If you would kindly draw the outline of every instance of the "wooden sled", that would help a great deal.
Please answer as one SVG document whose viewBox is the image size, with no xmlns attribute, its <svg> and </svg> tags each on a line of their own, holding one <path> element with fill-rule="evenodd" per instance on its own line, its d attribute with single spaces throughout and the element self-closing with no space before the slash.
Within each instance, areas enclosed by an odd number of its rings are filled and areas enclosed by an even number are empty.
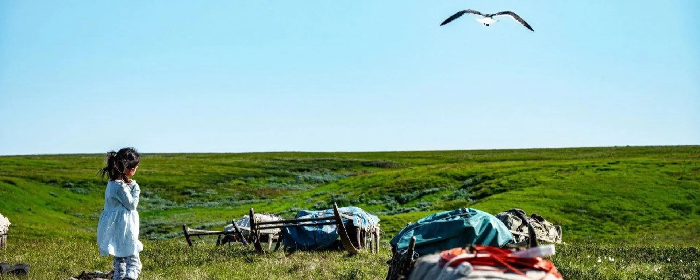
<svg viewBox="0 0 700 280">
<path fill-rule="evenodd" d="M 335 225 L 343 246 L 345 250 L 352 254 L 356 254 L 369 245 L 370 252 L 378 252 L 380 233 L 379 228 L 365 229 L 356 227 L 350 223 L 346 226 L 342 219 L 351 220 L 351 216 L 340 213 L 336 204 L 334 202 L 333 209 L 333 216 L 274 221 L 262 222 L 257 222 L 254 217 L 254 209 L 250 208 L 250 224 L 251 230 L 250 239 L 258 253 L 265 253 L 261 244 L 261 230 L 270 229 L 283 229 L 289 227 L 312 226 Z M 276 251 L 280 246 L 283 238 L 279 237 L 274 250 Z M 268 250 L 271 249 L 271 239 L 268 237 Z"/>
<path fill-rule="evenodd" d="M 234 229 L 233 231 L 215 231 L 201 230 L 188 228 L 186 224 L 183 224 L 183 231 L 185 238 L 187 242 L 190 247 L 193 245 L 190 237 L 197 236 L 214 235 L 218 235 L 217 245 L 223 245 L 222 238 L 226 238 L 228 236 L 233 236 L 233 241 L 238 241 L 247 246 L 248 242 L 237 225 L 235 219 L 232 222 Z"/>
</svg>

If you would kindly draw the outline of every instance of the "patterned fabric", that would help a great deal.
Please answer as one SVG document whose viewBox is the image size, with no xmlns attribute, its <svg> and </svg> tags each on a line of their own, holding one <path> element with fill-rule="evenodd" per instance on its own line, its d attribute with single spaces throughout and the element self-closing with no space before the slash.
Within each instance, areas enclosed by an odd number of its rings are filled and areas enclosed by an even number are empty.
<svg viewBox="0 0 700 280">
<path fill-rule="evenodd" d="M 139 253 L 131 256 L 125 257 L 114 257 L 114 273 L 113 280 L 122 280 L 127 277 L 136 280 L 140 274 L 142 268 L 142 264 L 140 260 Z"/>
<path fill-rule="evenodd" d="M 9 219 L 0 214 L 0 235 L 6 234 L 9 230 L 10 223 Z"/>
<path fill-rule="evenodd" d="M 139 232 L 139 216 L 136 210 L 139 201 L 140 189 L 139 185 L 134 181 L 128 184 L 120 180 L 108 181 L 105 193 L 105 201 L 104 208 L 99 221 L 97 232 L 97 241 L 101 256 L 112 255 L 116 257 L 126 257 L 134 255 L 143 250 L 143 244 L 138 240 Z"/>
<path fill-rule="evenodd" d="M 561 226 L 553 224 L 547 221 L 541 216 L 534 214 L 528 217 L 524 211 L 518 208 L 514 208 L 496 215 L 496 217 L 504 223 L 514 236 L 517 243 L 528 239 L 528 229 L 526 225 L 519 216 L 527 217 L 527 221 L 533 226 L 537 240 L 549 243 L 561 243 L 562 239 L 562 235 Z"/>
</svg>

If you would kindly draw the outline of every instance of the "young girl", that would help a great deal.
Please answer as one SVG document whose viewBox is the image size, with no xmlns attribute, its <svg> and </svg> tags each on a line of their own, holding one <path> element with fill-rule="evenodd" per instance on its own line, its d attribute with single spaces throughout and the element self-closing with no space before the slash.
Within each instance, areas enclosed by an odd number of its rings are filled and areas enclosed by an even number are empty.
<svg viewBox="0 0 700 280">
<path fill-rule="evenodd" d="M 114 255 L 114 280 L 137 279 L 141 271 L 142 267 L 138 253 L 143 250 L 143 244 L 138 240 L 139 230 L 139 216 L 136 210 L 139 200 L 140 188 L 136 181 L 131 179 L 134 175 L 140 161 L 140 154 L 133 148 L 124 148 L 116 152 L 112 151 L 107 154 L 107 166 L 100 171 L 102 178 L 106 174 L 110 177 L 105 191 L 105 199 L 104 208 L 99 221 L 97 232 L 97 241 L 101 256 Z"/>
</svg>

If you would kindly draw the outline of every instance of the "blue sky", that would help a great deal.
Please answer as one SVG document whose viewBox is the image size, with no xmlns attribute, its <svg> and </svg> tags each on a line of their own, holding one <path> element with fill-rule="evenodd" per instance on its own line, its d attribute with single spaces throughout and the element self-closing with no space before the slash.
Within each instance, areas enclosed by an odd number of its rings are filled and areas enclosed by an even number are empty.
<svg viewBox="0 0 700 280">
<path fill-rule="evenodd" d="M 9 0 L 0 2 L 0 155 L 76 153 L 100 153 L 130 145 L 146 153 L 179 152 L 354 151 L 437 150 L 642 145 L 700 145 L 700 2 L 691 0 L 649 1 L 516 1 L 512 0 L 450 1 L 342 0 L 272 1 L 59 1 Z M 466 15 L 443 27 L 438 24 L 455 12 L 470 8 L 489 13 L 509 9 L 521 15 L 535 30 L 534 34 L 508 18 L 488 28 Z"/>
</svg>

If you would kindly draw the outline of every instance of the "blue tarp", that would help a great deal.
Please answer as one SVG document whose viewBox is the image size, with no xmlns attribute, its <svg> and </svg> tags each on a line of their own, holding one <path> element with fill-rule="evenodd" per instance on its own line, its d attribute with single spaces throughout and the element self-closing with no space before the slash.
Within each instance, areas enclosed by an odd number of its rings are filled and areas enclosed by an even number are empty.
<svg viewBox="0 0 700 280">
<path fill-rule="evenodd" d="M 285 246 L 296 249 L 321 249 L 329 247 L 339 236 L 336 229 L 336 225 L 325 225 L 321 226 L 284 227 L 283 241 Z M 346 227 L 351 223 L 357 227 L 366 228 L 372 226 L 377 226 L 379 222 L 379 217 L 368 213 L 357 207 L 340 207 L 339 212 L 353 217 L 351 221 L 344 220 Z M 326 210 L 316 211 L 302 210 L 297 213 L 295 219 L 309 218 L 332 217 L 334 214 L 331 208 Z"/>
<path fill-rule="evenodd" d="M 463 247 L 469 245 L 483 245 L 501 247 L 514 240 L 509 230 L 501 221 L 491 214 L 472 208 L 460 208 L 460 209 L 433 214 L 405 227 L 390 241 L 391 245 L 396 247 L 398 251 L 407 250 L 411 237 L 416 236 L 415 250 L 420 256 L 458 247 Z"/>
</svg>

